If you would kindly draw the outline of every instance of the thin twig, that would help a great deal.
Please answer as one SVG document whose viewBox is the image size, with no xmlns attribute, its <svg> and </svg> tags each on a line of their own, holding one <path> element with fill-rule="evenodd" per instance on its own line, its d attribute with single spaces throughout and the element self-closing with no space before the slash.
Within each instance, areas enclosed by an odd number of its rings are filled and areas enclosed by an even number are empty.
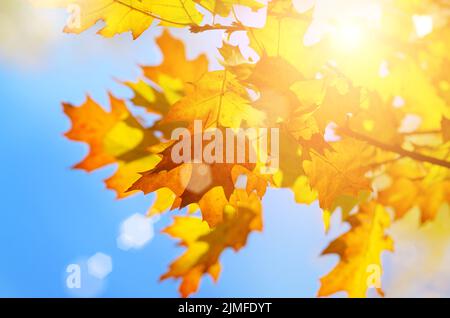
<svg viewBox="0 0 450 318">
<path fill-rule="evenodd" d="M 242 24 L 236 23 L 231 24 L 233 25 L 228 25 L 216 24 L 212 25 L 208 24 L 200 26 L 196 25 L 191 25 L 189 30 L 193 33 L 199 33 L 207 31 L 216 30 L 224 30 L 228 33 L 230 33 L 238 31 L 243 31 L 247 29 Z"/>
<path fill-rule="evenodd" d="M 367 143 L 386 151 L 396 153 L 403 157 L 408 157 L 416 161 L 425 162 L 444 167 L 450 169 L 450 162 L 433 157 L 411 151 L 406 150 L 399 146 L 387 144 L 380 141 L 354 131 L 348 128 L 339 128 L 338 131 L 343 134 L 356 139 L 367 142 Z"/>
</svg>

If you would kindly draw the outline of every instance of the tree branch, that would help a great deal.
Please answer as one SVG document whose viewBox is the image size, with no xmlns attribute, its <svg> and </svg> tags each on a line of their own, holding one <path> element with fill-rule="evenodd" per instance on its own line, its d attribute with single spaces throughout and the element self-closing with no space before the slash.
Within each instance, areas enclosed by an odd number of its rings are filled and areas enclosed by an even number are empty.
<svg viewBox="0 0 450 318">
<path fill-rule="evenodd" d="M 228 33 L 230 33 L 238 31 L 242 31 L 246 30 L 245 26 L 239 23 L 234 22 L 232 25 L 228 25 L 216 24 L 212 25 L 208 24 L 200 26 L 196 25 L 192 25 L 189 30 L 193 33 L 197 33 L 214 30 L 224 30 Z"/>
<path fill-rule="evenodd" d="M 444 167 L 450 169 L 450 162 L 418 153 L 406 150 L 399 146 L 387 144 L 367 136 L 354 131 L 348 128 L 339 128 L 337 131 L 343 134 L 356 139 L 367 142 L 369 144 L 379 148 L 383 150 L 391 152 L 396 153 L 403 157 L 408 157 L 414 160 L 418 161 L 425 162 Z"/>
</svg>

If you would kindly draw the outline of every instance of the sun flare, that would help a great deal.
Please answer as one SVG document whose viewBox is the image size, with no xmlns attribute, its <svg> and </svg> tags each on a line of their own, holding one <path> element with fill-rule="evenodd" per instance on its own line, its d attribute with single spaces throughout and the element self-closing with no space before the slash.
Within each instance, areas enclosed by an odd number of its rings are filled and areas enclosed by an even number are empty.
<svg viewBox="0 0 450 318">
<path fill-rule="evenodd" d="M 358 48 L 362 43 L 364 39 L 365 35 L 363 28 L 356 24 L 342 24 L 335 29 L 333 33 L 333 41 L 334 47 L 340 50 L 352 51 Z"/>
</svg>

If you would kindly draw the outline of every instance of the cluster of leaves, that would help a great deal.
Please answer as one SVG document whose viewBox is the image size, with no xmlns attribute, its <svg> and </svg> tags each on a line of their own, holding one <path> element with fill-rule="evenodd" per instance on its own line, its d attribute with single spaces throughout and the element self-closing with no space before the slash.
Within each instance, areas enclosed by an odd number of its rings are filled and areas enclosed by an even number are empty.
<svg viewBox="0 0 450 318">
<path fill-rule="evenodd" d="M 415 36 L 413 16 L 423 14 L 439 14 L 449 5 L 446 1 L 378 0 L 384 12 L 382 24 L 375 26 L 359 21 L 353 21 L 371 34 L 370 40 L 353 50 L 336 48 L 336 36 L 331 32 L 313 45 L 306 45 L 303 40 L 313 21 L 313 9 L 300 14 L 289 0 L 274 0 L 265 5 L 253 0 L 163 0 L 37 0 L 41 3 L 64 6 L 72 2 L 81 6 L 81 29 L 65 29 L 79 34 L 101 20 L 106 24 L 100 33 L 106 37 L 131 30 L 135 38 L 157 21 L 162 26 L 185 27 L 196 33 L 221 30 L 229 36 L 236 32 L 244 33 L 249 39 L 248 47 L 260 56 L 256 61 L 244 58 L 241 49 L 225 41 L 219 50 L 222 69 L 211 71 L 205 55 L 188 61 L 183 43 L 165 32 L 156 40 L 165 58 L 160 65 L 143 67 L 143 77 L 137 82 L 124 82 L 134 93 L 132 100 L 124 101 L 112 96 L 109 112 L 89 98 L 80 108 L 65 103 L 64 110 L 73 123 L 67 135 L 69 139 L 88 143 L 90 153 L 75 168 L 91 171 L 113 163 L 119 165 L 116 173 L 104 182 L 122 198 L 136 192 L 156 193 L 156 200 L 149 211 L 150 215 L 185 207 L 188 215 L 177 217 L 165 231 L 186 247 L 185 253 L 172 263 L 162 278 L 181 279 L 180 293 L 185 297 L 196 291 L 202 276 L 207 273 L 217 280 L 220 272 L 219 257 L 226 248 L 238 250 L 244 246 L 250 233 L 262 230 L 262 199 L 268 187 L 293 189 L 297 203 L 310 204 L 318 200 L 327 229 L 331 213 L 340 210 L 350 229 L 331 243 L 323 253 L 340 255 L 340 261 L 330 273 L 321 279 L 320 297 L 344 291 L 353 297 L 364 297 L 367 292 L 367 269 L 375 264 L 381 267 L 381 253 L 393 249 L 393 242 L 386 232 L 391 223 L 415 208 L 420 209 L 423 223 L 432 220 L 450 202 L 450 76 L 450 22 L 445 15 L 426 37 Z M 175 163 L 169 155 L 174 144 L 170 137 L 174 127 L 192 128 L 194 120 L 202 120 L 206 128 L 272 127 L 280 129 L 280 171 L 271 176 L 261 174 L 257 164 L 221 164 Z M 238 19 L 234 4 L 267 11 L 264 25 L 259 27 L 248 26 L 251 22 Z M 127 105 L 142 107 L 159 119 L 150 123 L 134 116 Z M 230 24 L 215 24 L 215 16 L 228 17 Z M 203 13 L 207 9 L 214 21 L 207 25 Z M 247 185 L 239 187 L 236 182 L 244 174 Z M 191 214 L 200 209 L 202 219 Z M 409 125 L 418 118 L 417 125 Z"/>
</svg>

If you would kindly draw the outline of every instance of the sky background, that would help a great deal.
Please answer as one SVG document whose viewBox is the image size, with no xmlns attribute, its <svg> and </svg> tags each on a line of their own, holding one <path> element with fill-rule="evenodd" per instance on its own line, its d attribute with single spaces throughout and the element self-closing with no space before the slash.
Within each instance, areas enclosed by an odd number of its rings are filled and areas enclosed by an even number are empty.
<svg viewBox="0 0 450 318">
<path fill-rule="evenodd" d="M 91 30 L 79 36 L 63 34 L 64 12 L 52 10 L 34 10 L 23 0 L 2 0 L 0 11 L 0 173 L 1 212 L 0 231 L 0 297 L 64 297 L 85 296 L 108 297 L 177 297 L 178 281 L 158 282 L 159 277 L 182 251 L 171 238 L 158 232 L 172 221 L 167 214 L 154 224 L 156 236 L 139 250 L 124 251 L 117 246 L 121 223 L 133 214 L 145 214 L 154 197 L 139 195 L 120 201 L 115 200 L 114 193 L 105 189 L 102 180 L 112 174 L 114 166 L 90 174 L 69 169 L 87 152 L 86 146 L 65 140 L 63 133 L 69 129 L 69 121 L 62 112 L 61 101 L 67 101 L 79 106 L 87 93 L 103 105 L 107 105 L 107 92 L 112 91 L 120 98 L 130 97 L 132 93 L 117 83 L 117 79 L 134 81 L 140 75 L 139 64 L 158 64 L 162 58 L 154 43 L 154 37 L 162 31 L 156 27 L 134 42 L 128 34 L 106 40 Z M 270 190 L 264 199 L 264 233 L 252 233 L 246 247 L 238 253 L 228 250 L 221 257 L 223 271 L 218 284 L 205 277 L 197 297 L 314 297 L 319 287 L 319 278 L 330 270 L 337 261 L 335 256 L 318 257 L 327 244 L 348 227 L 340 224 L 338 213 L 333 218 L 331 233 L 324 235 L 320 209 L 315 205 L 309 207 L 296 205 L 290 191 Z M 417 226 L 417 218 L 413 216 L 394 228 L 394 237 L 405 238 L 405 243 L 397 243 L 397 254 L 385 256 L 386 272 L 384 280 L 388 296 L 407 296 L 450 295 L 448 244 L 450 229 L 441 225 L 450 223 L 448 217 L 439 224 L 442 236 L 431 243 L 428 233 L 410 235 Z M 86 259 L 99 252 L 112 256 L 113 271 L 103 280 L 87 276 Z M 220 42 L 200 37 L 188 37 L 188 50 L 191 58 L 204 49 L 213 55 Z M 76 291 L 66 288 L 66 266 L 75 263 L 80 264 L 82 271 L 82 289 Z M 442 241 L 443 236 L 446 240 L 439 249 L 442 255 L 426 257 L 420 250 Z"/>
</svg>

